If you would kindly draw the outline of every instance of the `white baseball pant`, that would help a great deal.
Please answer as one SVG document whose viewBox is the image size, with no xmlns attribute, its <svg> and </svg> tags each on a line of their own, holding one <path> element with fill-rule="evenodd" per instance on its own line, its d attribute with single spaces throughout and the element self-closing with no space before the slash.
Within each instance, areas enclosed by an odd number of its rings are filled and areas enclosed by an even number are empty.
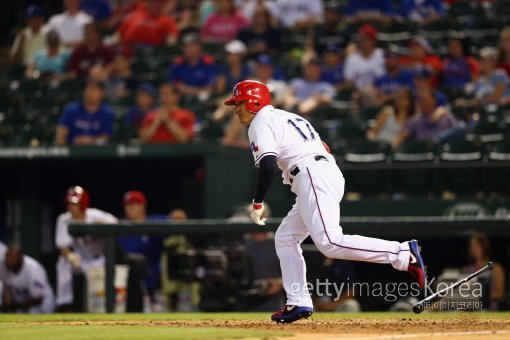
<svg viewBox="0 0 510 340">
<path fill-rule="evenodd" d="M 306 307 L 313 307 L 311 298 L 307 288 L 306 273 L 306 266 L 300 245 L 309 234 L 317 247 L 327 257 L 338 259 L 362 261 L 385 264 L 390 264 L 396 269 L 402 271 L 407 270 L 410 257 L 408 242 L 402 243 L 354 235 L 344 235 L 340 224 L 340 202 L 344 193 L 345 180 L 340 170 L 332 158 L 316 161 L 312 156 L 298 164 L 300 171 L 293 180 L 291 190 L 297 195 L 296 202 L 277 230 L 275 237 L 276 252 L 280 260 L 283 284 L 287 297 L 287 305 L 294 305 Z"/>
</svg>

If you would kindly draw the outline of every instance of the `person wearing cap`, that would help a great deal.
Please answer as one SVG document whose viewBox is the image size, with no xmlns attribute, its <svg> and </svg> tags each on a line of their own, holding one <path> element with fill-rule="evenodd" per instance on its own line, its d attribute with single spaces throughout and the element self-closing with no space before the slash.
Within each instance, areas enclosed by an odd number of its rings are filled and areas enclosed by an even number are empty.
<svg viewBox="0 0 510 340">
<path fill-rule="evenodd" d="M 445 106 L 449 104 L 447 96 L 441 91 L 431 85 L 431 80 L 434 74 L 428 67 L 422 67 L 424 66 L 412 69 L 413 76 L 414 92 L 416 99 L 422 91 L 427 91 L 431 90 L 435 94 L 437 106 Z"/>
<path fill-rule="evenodd" d="M 406 88 L 412 90 L 414 86 L 413 79 L 413 74 L 411 70 L 401 67 L 399 63 L 400 54 L 397 46 L 391 44 L 385 51 L 385 74 L 375 79 L 374 84 L 374 90 L 371 94 L 371 98 L 365 98 L 370 100 L 370 105 L 379 106 L 388 103 L 399 89 Z"/>
<path fill-rule="evenodd" d="M 252 72 L 244 60 L 246 55 L 247 49 L 245 44 L 239 40 L 232 40 L 225 45 L 226 59 L 225 57 L 226 64 L 222 66 L 218 72 L 216 88 L 216 93 L 221 95 L 226 93 L 227 89 L 229 90 L 235 86 L 239 82 L 248 78 Z"/>
<path fill-rule="evenodd" d="M 242 29 L 236 37 L 247 46 L 247 54 L 249 58 L 255 58 L 259 55 L 264 54 L 276 55 L 281 49 L 281 33 L 279 29 L 273 27 L 270 9 L 263 6 L 257 6 L 251 17 L 251 25 Z"/>
<path fill-rule="evenodd" d="M 370 22 L 375 23 L 388 24 L 392 19 L 395 13 L 392 0 L 349 0 L 346 12 L 346 16 L 349 22 L 362 23 Z"/>
<path fill-rule="evenodd" d="M 64 45 L 68 47 L 74 48 L 83 42 L 84 36 L 84 29 L 85 25 L 93 22 L 93 18 L 84 12 L 80 10 L 80 0 L 63 0 L 64 13 L 56 14 L 49 19 L 48 24 L 49 29 L 57 31 Z"/>
<path fill-rule="evenodd" d="M 510 80 L 506 73 L 503 69 L 497 67 L 498 59 L 497 49 L 490 47 L 484 47 L 479 52 L 481 68 L 481 74 L 475 84 L 472 99 L 468 99 L 460 98 L 455 101 L 455 106 L 479 106 L 483 107 L 492 104 L 498 105 L 504 102 L 508 102 L 510 98 Z"/>
<path fill-rule="evenodd" d="M 161 106 L 155 110 L 148 113 L 143 119 L 140 130 L 140 137 L 144 142 L 151 143 L 189 143 L 194 139 L 195 135 L 194 128 L 196 120 L 194 113 L 179 106 L 180 94 L 175 84 L 171 83 L 165 83 L 160 86 L 159 93 Z"/>
<path fill-rule="evenodd" d="M 357 39 L 358 51 L 350 54 L 346 59 L 344 67 L 345 72 L 344 75 L 347 87 L 354 87 L 358 89 L 361 89 L 368 86 L 373 86 L 375 79 L 383 75 L 384 75 L 384 54 L 382 49 L 376 47 L 377 41 L 377 32 L 373 26 L 366 24 L 357 29 Z"/>
<path fill-rule="evenodd" d="M 112 11 L 111 9 L 109 0 L 81 0 L 81 4 L 80 7 L 84 12 L 93 17 L 95 22 L 101 27 L 107 27 L 108 22 L 112 15 Z"/>
<path fill-rule="evenodd" d="M 160 288 L 160 277 L 161 273 L 160 266 L 160 259 L 163 248 L 163 237 L 158 236 L 136 235 L 125 235 L 117 237 L 117 241 L 126 255 L 134 254 L 143 255 L 145 258 L 149 267 L 147 273 L 144 278 L 145 287 L 150 298 L 153 302 L 156 290 Z M 132 190 L 125 193 L 123 197 L 125 220 L 137 223 L 142 223 L 146 221 L 157 220 L 161 218 L 154 218 L 147 215 L 147 198 L 142 191 Z M 136 311 L 134 310 L 127 310 L 130 312 Z"/>
<path fill-rule="evenodd" d="M 216 70 L 213 57 L 203 53 L 201 38 L 197 33 L 189 33 L 182 37 L 183 51 L 183 55 L 179 56 L 175 59 L 170 67 L 168 77 L 168 81 L 175 84 L 182 95 L 209 97 L 213 91 L 216 81 Z"/>
<path fill-rule="evenodd" d="M 146 82 L 141 84 L 137 87 L 136 94 L 136 104 L 128 110 L 126 114 L 124 119 L 124 123 L 129 126 L 139 129 L 144 118 L 147 114 L 155 109 L 155 105 L 157 97 L 157 89 L 151 82 Z"/>
<path fill-rule="evenodd" d="M 422 24 L 426 24 L 442 19 L 446 15 L 446 11 L 443 5 L 442 0 L 400 0 L 400 13 L 403 18 L 408 21 L 412 22 L 416 22 Z"/>
<path fill-rule="evenodd" d="M 26 67 L 26 77 L 31 78 L 48 77 L 54 79 L 61 79 L 65 77 L 65 73 L 70 57 L 71 51 L 67 48 L 61 45 L 60 38 L 56 31 L 49 31 L 46 36 L 46 47 L 35 54 L 31 63 Z"/>
<path fill-rule="evenodd" d="M 177 24 L 171 16 L 165 13 L 163 9 L 165 4 L 165 0 L 152 0 L 146 2 L 146 5 L 136 10 L 124 19 L 118 29 L 118 36 L 122 44 L 133 45 L 139 44 L 144 45 L 153 46 L 172 45 L 176 43 L 179 32 Z"/>
<path fill-rule="evenodd" d="M 308 41 L 313 45 L 308 47 L 313 49 L 317 55 L 322 55 L 328 48 L 328 46 L 336 46 L 343 50 L 347 48 L 351 40 L 349 32 L 345 29 L 346 27 L 342 23 L 342 9 L 339 2 L 336 0 L 330 0 L 325 2 L 325 7 L 324 22 L 316 26 L 313 39 Z"/>
<path fill-rule="evenodd" d="M 237 37 L 241 29 L 249 25 L 248 20 L 244 17 L 242 13 L 238 11 L 233 0 L 217 0 L 216 3 L 217 8 L 215 13 L 212 14 L 207 18 L 200 31 L 201 36 L 203 37 L 204 41 L 218 43 L 224 43 Z"/>
<path fill-rule="evenodd" d="M 90 70 L 96 66 L 105 67 L 113 61 L 113 53 L 111 49 L 103 44 L 101 34 L 97 25 L 93 23 L 85 24 L 84 31 L 84 39 L 83 43 L 76 47 L 71 56 L 68 67 L 68 73 L 70 77 L 86 78 L 90 76 Z"/>
<path fill-rule="evenodd" d="M 107 65 L 97 64 L 90 70 L 90 76 L 95 79 L 98 79 L 105 82 L 105 90 L 106 96 L 110 102 L 114 102 L 120 99 L 125 98 L 134 94 L 139 83 L 132 69 L 132 58 L 133 54 L 130 48 L 126 46 L 118 46 L 114 49 L 112 62 Z"/>
<path fill-rule="evenodd" d="M 285 100 L 284 107 L 287 111 L 297 107 L 299 114 L 304 115 L 310 114 L 316 109 L 321 106 L 330 104 L 336 94 L 335 86 L 321 80 L 322 72 L 322 63 L 320 59 L 316 57 L 311 57 L 302 61 L 302 66 L 303 78 L 293 78 L 289 84 L 289 89 Z"/>
<path fill-rule="evenodd" d="M 104 266 L 104 249 L 102 239 L 89 235 L 77 237 L 71 236 L 69 232 L 69 225 L 74 222 L 90 224 L 103 223 L 108 223 L 115 224 L 119 222 L 116 217 L 109 213 L 95 208 L 90 207 L 91 198 L 89 192 L 84 188 L 80 186 L 74 186 L 69 188 L 64 198 L 64 202 L 66 206 L 66 212 L 62 213 L 57 217 L 55 235 L 55 245 L 58 249 L 60 253 L 56 266 L 57 278 L 57 295 L 56 299 L 57 309 L 61 311 L 70 311 L 74 299 L 73 288 L 73 281 L 76 276 L 87 272 L 90 267 Z"/>
<path fill-rule="evenodd" d="M 432 71 L 432 76 L 430 79 L 430 85 L 434 87 L 438 86 L 442 69 L 442 64 L 440 59 L 436 55 L 432 54 L 432 49 L 428 41 L 424 38 L 420 36 L 415 36 L 411 42 L 410 47 L 411 53 L 409 56 L 405 56 L 401 57 L 400 62 L 403 66 L 410 68 L 422 68 L 424 67 Z"/>
<path fill-rule="evenodd" d="M 113 110 L 103 102 L 104 94 L 104 83 L 89 78 L 86 84 L 83 94 L 84 94 L 83 101 L 72 102 L 65 107 L 59 121 L 56 132 L 56 145 L 78 145 L 93 144 L 100 145 L 108 143 L 113 133 L 114 115 Z"/>
<path fill-rule="evenodd" d="M 344 85 L 344 74 L 343 53 L 343 49 L 339 45 L 333 44 L 328 44 L 325 48 L 322 54 L 322 57 L 324 64 L 322 67 L 322 80 L 331 84 L 338 90 L 342 89 Z"/>
<path fill-rule="evenodd" d="M 48 31 L 48 27 L 44 25 L 45 23 L 44 12 L 43 7 L 37 4 L 34 4 L 27 7 L 25 14 L 26 22 L 27 26 L 18 32 L 10 51 L 10 61 L 14 63 L 27 65 L 33 62 L 33 58 L 38 51 L 44 49 L 46 41 L 46 35 Z"/>
</svg>

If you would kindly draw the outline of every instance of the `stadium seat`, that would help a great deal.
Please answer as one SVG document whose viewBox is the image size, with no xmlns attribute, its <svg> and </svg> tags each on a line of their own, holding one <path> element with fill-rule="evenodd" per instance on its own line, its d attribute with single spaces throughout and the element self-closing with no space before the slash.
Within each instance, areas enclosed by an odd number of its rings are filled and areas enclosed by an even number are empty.
<svg viewBox="0 0 510 340">
<path fill-rule="evenodd" d="M 368 141 L 364 141 L 352 146 L 347 147 L 344 155 L 344 159 L 346 162 L 357 163 L 364 163 L 385 162 L 389 148 L 387 144 L 381 143 Z"/>
<path fill-rule="evenodd" d="M 423 25 L 419 31 L 419 34 L 428 39 L 431 40 L 445 39 L 448 38 L 451 31 L 457 29 L 455 22 L 447 19 L 443 19 L 435 21 L 430 23 Z"/>
<path fill-rule="evenodd" d="M 493 149 L 489 152 L 489 159 L 491 160 L 506 161 L 510 160 L 510 138 L 508 138 L 496 144 Z"/>
<path fill-rule="evenodd" d="M 402 42 L 408 40 L 412 37 L 413 27 L 409 22 L 399 21 L 394 21 L 388 25 L 384 26 L 378 27 L 378 32 L 377 36 L 378 40 L 384 43 L 398 42 Z"/>
<path fill-rule="evenodd" d="M 427 141 L 410 140 L 401 145 L 398 150 L 393 153 L 393 160 L 400 162 L 408 162 L 433 161 L 436 157 L 438 151 L 438 147 L 434 142 Z"/>
<path fill-rule="evenodd" d="M 224 133 L 222 124 L 216 123 L 209 121 L 203 121 L 201 130 L 199 134 L 199 139 L 203 141 L 218 140 L 222 138 Z"/>
<path fill-rule="evenodd" d="M 483 155 L 483 146 L 481 142 L 475 141 L 462 140 L 444 144 L 440 156 L 441 160 L 446 161 L 470 161 L 481 160 Z"/>
<path fill-rule="evenodd" d="M 484 143 L 488 143 L 501 141 L 504 137 L 503 130 L 499 123 L 500 122 L 479 121 L 472 131 L 466 134 L 466 139 L 470 141 L 474 141 L 478 140 Z"/>
<path fill-rule="evenodd" d="M 25 69 L 26 69 L 25 65 L 10 64 L 5 66 L 4 77 L 8 79 L 10 81 L 23 79 L 25 76 Z"/>
</svg>

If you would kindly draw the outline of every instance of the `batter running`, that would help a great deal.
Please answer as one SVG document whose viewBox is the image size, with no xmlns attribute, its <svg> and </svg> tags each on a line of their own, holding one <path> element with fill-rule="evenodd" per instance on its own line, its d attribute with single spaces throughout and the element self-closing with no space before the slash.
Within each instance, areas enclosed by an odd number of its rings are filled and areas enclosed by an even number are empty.
<svg viewBox="0 0 510 340">
<path fill-rule="evenodd" d="M 277 167 L 281 169 L 284 184 L 288 184 L 296 195 L 296 201 L 288 215 L 284 218 L 275 235 L 275 244 L 281 267 L 283 284 L 287 297 L 287 306 L 272 315 L 272 321 L 290 323 L 300 319 L 309 317 L 313 312 L 313 306 L 306 282 L 306 267 L 300 245 L 308 235 L 323 254 L 331 258 L 386 264 L 390 264 L 397 270 L 410 272 L 417 282 L 420 288 L 424 288 L 426 279 L 425 268 L 416 239 L 403 243 L 353 235 L 344 235 L 340 226 L 340 209 L 339 205 L 344 193 L 345 180 L 328 148 L 321 140 L 319 135 L 307 120 L 295 114 L 274 108 L 271 104 L 270 93 L 266 85 L 257 81 L 248 80 L 238 83 L 233 90 L 233 96 L 225 101 L 225 105 L 235 105 L 235 110 L 241 124 L 250 125 L 248 131 L 251 149 L 259 174 L 251 217 L 256 224 L 265 225 L 265 219 L 261 217 L 264 210 L 264 198 L 270 187 Z"/>
</svg>

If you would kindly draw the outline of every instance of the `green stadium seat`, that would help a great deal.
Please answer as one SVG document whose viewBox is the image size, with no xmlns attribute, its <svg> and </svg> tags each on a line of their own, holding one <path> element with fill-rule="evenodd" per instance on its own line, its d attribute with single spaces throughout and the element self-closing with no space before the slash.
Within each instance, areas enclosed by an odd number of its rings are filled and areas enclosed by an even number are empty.
<svg viewBox="0 0 510 340">
<path fill-rule="evenodd" d="M 13 64 L 9 65 L 6 65 L 4 70 L 4 77 L 6 78 L 10 81 L 23 79 L 25 76 L 25 69 L 26 69 L 25 65 L 20 65 Z"/>
<path fill-rule="evenodd" d="M 440 156 L 441 160 L 446 161 L 472 161 L 481 160 L 483 155 L 483 144 L 478 141 L 474 141 L 463 140 L 444 144 Z"/>
<path fill-rule="evenodd" d="M 438 151 L 438 147 L 435 143 L 428 141 L 411 140 L 402 144 L 393 154 L 393 160 L 399 162 L 420 162 L 424 161 L 428 162 L 434 160 L 436 156 Z"/>
<path fill-rule="evenodd" d="M 466 139 L 470 141 L 474 141 L 478 140 L 484 143 L 488 143 L 501 141 L 504 137 L 503 130 L 499 123 L 499 122 L 480 121 L 473 129 L 472 131 L 466 134 Z"/>
<path fill-rule="evenodd" d="M 489 159 L 492 160 L 502 161 L 506 161 L 510 160 L 510 138 L 508 138 L 496 144 L 493 149 L 489 152 Z"/>
<path fill-rule="evenodd" d="M 384 26 L 378 27 L 378 32 L 377 37 L 379 41 L 386 43 L 396 42 L 400 42 L 408 40 L 412 37 L 412 33 L 414 29 L 409 22 L 398 21 L 394 21 L 388 25 Z"/>
<path fill-rule="evenodd" d="M 224 132 L 222 124 L 212 122 L 208 121 L 204 121 L 202 124 L 202 127 L 199 134 L 199 139 L 202 140 L 218 140 L 222 138 L 224 134 Z"/>
<path fill-rule="evenodd" d="M 385 162 L 389 149 L 388 145 L 381 143 L 368 141 L 364 141 L 359 143 L 356 145 L 346 148 L 344 155 L 344 159 L 346 162 L 357 163 L 366 163 Z"/>
</svg>

